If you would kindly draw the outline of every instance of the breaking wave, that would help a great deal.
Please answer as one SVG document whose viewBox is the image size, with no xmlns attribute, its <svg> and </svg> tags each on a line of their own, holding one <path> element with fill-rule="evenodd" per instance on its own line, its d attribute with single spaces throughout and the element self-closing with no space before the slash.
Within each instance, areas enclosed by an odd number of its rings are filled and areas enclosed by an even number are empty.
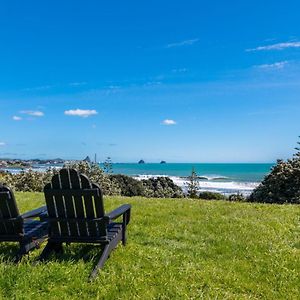
<svg viewBox="0 0 300 300">
<path fill-rule="evenodd" d="M 198 176 L 200 189 L 202 191 L 218 192 L 227 195 L 231 194 L 240 193 L 246 196 L 251 194 L 251 193 L 259 184 L 259 182 L 241 182 L 229 180 L 231 179 L 227 177 L 217 176 Z M 153 178 L 162 177 L 168 177 L 173 180 L 174 183 L 179 186 L 185 191 L 187 190 L 188 178 L 186 177 L 181 177 L 161 175 L 138 175 L 133 177 L 138 180 Z"/>
</svg>

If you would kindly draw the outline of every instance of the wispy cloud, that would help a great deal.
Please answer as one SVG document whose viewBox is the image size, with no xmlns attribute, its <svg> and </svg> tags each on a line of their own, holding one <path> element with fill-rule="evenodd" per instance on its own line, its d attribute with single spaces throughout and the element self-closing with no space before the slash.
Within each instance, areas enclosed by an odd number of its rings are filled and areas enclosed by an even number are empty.
<svg viewBox="0 0 300 300">
<path fill-rule="evenodd" d="M 28 88 L 24 88 L 23 91 L 39 91 L 48 90 L 54 87 L 54 85 L 44 85 L 42 86 L 32 87 Z"/>
<path fill-rule="evenodd" d="M 18 116 L 14 116 L 11 118 L 15 121 L 21 121 L 22 119 L 23 118 Z"/>
<path fill-rule="evenodd" d="M 69 86 L 75 87 L 80 86 L 86 85 L 88 83 L 86 82 L 73 82 L 69 83 Z"/>
<path fill-rule="evenodd" d="M 161 124 L 164 125 L 168 126 L 172 125 L 176 125 L 177 123 L 177 122 L 171 119 L 167 119 L 163 120 Z"/>
<path fill-rule="evenodd" d="M 292 41 L 290 42 L 285 42 L 273 44 L 269 45 L 259 46 L 255 48 L 246 49 L 246 51 L 251 52 L 256 51 L 260 51 L 277 50 L 281 50 L 293 48 L 300 48 L 300 42 L 298 41 Z"/>
<path fill-rule="evenodd" d="M 97 115 L 99 113 L 95 110 L 88 110 L 78 109 L 75 109 L 71 110 L 67 110 L 63 113 L 66 115 L 71 116 L 76 116 L 84 118 L 86 118 L 93 115 Z"/>
<path fill-rule="evenodd" d="M 162 84 L 162 82 L 160 81 L 151 81 L 147 82 L 143 85 L 146 87 L 154 87 Z"/>
<path fill-rule="evenodd" d="M 113 90 L 119 89 L 122 87 L 118 85 L 110 85 L 106 88 Z"/>
<path fill-rule="evenodd" d="M 45 114 L 41 111 L 36 111 L 27 110 L 23 111 L 20 111 L 21 114 L 24 114 L 35 117 L 43 117 L 44 115 Z"/>
<path fill-rule="evenodd" d="M 166 48 L 182 47 L 183 46 L 190 46 L 198 42 L 200 40 L 197 38 L 193 38 L 195 39 L 190 39 L 178 42 L 168 44 L 167 46 L 166 44 Z"/>
<path fill-rule="evenodd" d="M 18 156 L 21 154 L 17 153 L 9 152 L 4 152 L 0 154 L 2 155 L 0 156 Z"/>
<path fill-rule="evenodd" d="M 189 70 L 186 68 L 180 68 L 178 69 L 174 69 L 173 68 L 172 73 L 185 73 Z"/>
<path fill-rule="evenodd" d="M 288 61 L 282 61 L 280 62 L 276 62 L 271 64 L 267 64 L 257 65 L 254 67 L 264 70 L 274 70 L 283 69 L 288 63 Z"/>
<path fill-rule="evenodd" d="M 0 147 L 6 146 L 6 143 L 4 142 L 0 142 Z"/>
</svg>

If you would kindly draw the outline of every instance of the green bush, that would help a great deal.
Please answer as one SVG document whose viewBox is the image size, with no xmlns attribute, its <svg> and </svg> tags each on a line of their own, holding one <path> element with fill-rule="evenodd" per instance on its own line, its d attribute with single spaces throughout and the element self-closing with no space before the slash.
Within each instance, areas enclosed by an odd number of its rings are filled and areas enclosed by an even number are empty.
<svg viewBox="0 0 300 300">
<path fill-rule="evenodd" d="M 51 179 L 53 175 L 57 173 L 57 169 L 49 169 L 45 172 L 37 172 L 30 169 L 27 171 L 23 171 L 17 174 L 12 174 L 8 172 L 0 174 L 0 182 L 10 187 L 16 191 L 31 192 L 42 192 L 44 187 Z M 81 173 L 85 174 L 94 182 L 100 185 L 102 190 L 105 195 L 120 195 L 120 189 L 118 185 L 109 178 L 98 165 L 94 164 L 90 164 L 84 161 L 78 162 L 72 162 L 65 165 L 64 167 L 73 168 L 77 170 Z"/>
<path fill-rule="evenodd" d="M 276 165 L 271 169 L 271 173 L 265 177 L 261 184 L 254 190 L 249 199 L 249 201 L 254 202 L 277 203 L 295 203 L 300 204 L 300 156 L 295 154 L 295 157 L 286 161 L 278 160 Z"/>
<path fill-rule="evenodd" d="M 206 191 L 204 191 L 199 193 L 199 197 L 200 199 L 215 200 L 227 200 L 227 197 L 224 195 L 219 193 Z"/>
<path fill-rule="evenodd" d="M 145 189 L 145 196 L 147 197 L 168 198 L 180 198 L 184 197 L 182 189 L 173 182 L 170 178 L 166 177 L 158 177 L 156 178 L 150 178 L 146 180 L 142 180 L 142 183 Z"/>
<path fill-rule="evenodd" d="M 235 194 L 231 194 L 228 198 L 228 201 L 237 202 L 246 202 L 248 199 L 246 197 L 239 193 Z"/>
<path fill-rule="evenodd" d="M 45 185 L 50 181 L 52 177 L 57 171 L 54 169 L 50 169 L 45 172 L 37 172 L 30 169 L 27 171 L 23 171 L 17 174 L 12 174 L 8 172 L 4 173 L 1 173 L 0 178 L 1 183 L 11 188 L 16 191 L 31 192 L 42 192 Z"/>
<path fill-rule="evenodd" d="M 145 195 L 145 188 L 141 181 L 135 179 L 131 177 L 124 175 L 119 174 L 115 175 L 110 175 L 109 177 L 115 184 L 119 186 L 121 196 L 127 196 L 131 197 L 134 196 L 141 196 Z"/>
</svg>

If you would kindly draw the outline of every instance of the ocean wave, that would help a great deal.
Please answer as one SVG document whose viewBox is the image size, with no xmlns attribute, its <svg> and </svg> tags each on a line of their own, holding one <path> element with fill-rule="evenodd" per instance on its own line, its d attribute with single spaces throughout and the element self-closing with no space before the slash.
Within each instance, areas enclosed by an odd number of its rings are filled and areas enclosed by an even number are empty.
<svg viewBox="0 0 300 300">
<path fill-rule="evenodd" d="M 168 175 L 159 175 L 161 174 L 154 175 L 145 174 L 141 174 L 132 176 L 138 179 L 145 179 L 161 177 L 180 178 L 187 180 L 190 177 L 186 176 L 182 176 L 180 177 Z M 202 176 L 197 176 L 198 180 L 215 181 L 222 180 L 227 181 L 225 180 L 230 180 L 230 178 L 225 176 L 217 175 L 204 175 Z"/>
<path fill-rule="evenodd" d="M 219 176 L 215 175 L 217 176 L 198 176 L 198 179 L 201 180 L 215 181 L 222 180 L 229 180 L 229 178 L 224 176 Z"/>
<path fill-rule="evenodd" d="M 233 181 L 226 177 L 218 177 L 217 176 L 218 180 L 214 179 L 217 177 L 210 177 L 210 180 L 203 181 L 199 180 L 199 186 L 201 191 L 205 191 L 216 192 L 224 194 L 228 194 L 241 193 L 245 195 L 249 195 L 259 184 L 259 182 L 243 182 Z M 139 175 L 133 177 L 138 180 L 147 179 L 161 177 L 168 177 L 173 180 L 174 183 L 179 186 L 185 191 L 187 190 L 187 185 L 189 181 L 188 181 L 187 177 L 182 177 L 162 175 Z"/>
</svg>

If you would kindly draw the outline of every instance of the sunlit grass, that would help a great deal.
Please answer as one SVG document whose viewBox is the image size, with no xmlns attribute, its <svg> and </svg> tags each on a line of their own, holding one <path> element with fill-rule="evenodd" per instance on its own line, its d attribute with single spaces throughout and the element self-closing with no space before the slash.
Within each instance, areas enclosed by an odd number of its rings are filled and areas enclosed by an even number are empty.
<svg viewBox="0 0 300 300">
<path fill-rule="evenodd" d="M 123 203 L 132 203 L 132 218 L 128 230 L 128 243 L 126 247 L 119 245 L 98 275 L 95 281 L 88 283 L 88 277 L 100 254 L 98 246 L 72 245 L 65 247 L 65 254 L 59 257 L 51 257 L 47 263 L 35 263 L 41 249 L 33 252 L 18 265 L 12 264 L 13 254 L 17 249 L 16 244 L 0 243 L 0 298 L 17 299 L 171 299 L 191 299 L 208 298 L 231 299 L 300 299 L 300 259 L 299 224 L 300 206 L 284 205 L 267 205 L 243 203 L 232 203 L 220 201 L 157 199 L 110 197 L 105 199 L 107 211 Z M 16 193 L 19 208 L 23 212 L 44 205 L 43 194 L 37 193 Z"/>
</svg>

